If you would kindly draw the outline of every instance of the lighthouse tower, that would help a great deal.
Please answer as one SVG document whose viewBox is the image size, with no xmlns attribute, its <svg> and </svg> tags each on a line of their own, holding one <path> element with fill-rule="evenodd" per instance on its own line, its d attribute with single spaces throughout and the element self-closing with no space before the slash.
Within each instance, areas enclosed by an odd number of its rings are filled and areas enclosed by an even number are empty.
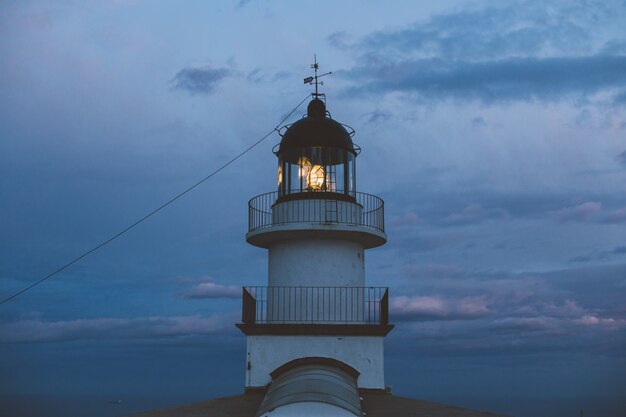
<svg viewBox="0 0 626 417">
<path fill-rule="evenodd" d="M 326 107 L 324 94 L 318 93 L 317 64 L 313 64 L 315 76 L 304 80 L 315 84 L 315 92 L 303 118 L 281 130 L 282 141 L 273 149 L 278 161 L 277 190 L 254 197 L 249 201 L 249 226 L 246 242 L 268 250 L 268 286 L 243 287 L 242 322 L 236 325 L 247 338 L 246 379 L 247 391 L 268 390 L 257 416 L 287 416 L 320 415 L 345 416 L 362 415 L 358 390 L 384 390 L 383 339 L 393 327 L 388 321 L 388 288 L 365 286 L 365 250 L 385 244 L 384 219 L 384 203 L 381 198 L 357 191 L 356 159 L 361 149 L 353 142 L 354 130 L 332 119 Z"/>
</svg>

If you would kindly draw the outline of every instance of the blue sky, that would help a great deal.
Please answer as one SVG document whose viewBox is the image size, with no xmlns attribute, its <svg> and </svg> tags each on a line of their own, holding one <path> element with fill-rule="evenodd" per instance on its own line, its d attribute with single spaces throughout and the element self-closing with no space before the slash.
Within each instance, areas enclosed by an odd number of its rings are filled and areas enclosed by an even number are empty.
<svg viewBox="0 0 626 417">
<path fill-rule="evenodd" d="M 0 4 L 0 296 L 5 297 L 31 283 L 133 222 L 258 140 L 311 91 L 302 81 L 316 52 L 323 71 L 333 71 L 323 86 L 332 117 L 355 128 L 362 153 L 357 160 L 358 189 L 385 198 L 388 245 L 368 252 L 365 277 L 370 284 L 391 287 L 392 320 L 398 325 L 387 340 L 386 378 L 397 394 L 525 416 L 614 415 L 626 412 L 626 186 L 626 7 L 624 1 L 416 2 L 347 1 L 310 3 L 281 1 L 164 2 L 120 1 L 102 2 L 16 2 Z M 22 296 L 0 306 L 0 407 L 14 415 L 38 415 L 29 399 L 36 398 L 61 415 L 72 415 L 72 403 L 58 398 L 92 398 L 92 415 L 108 415 L 237 393 L 243 388 L 245 338 L 232 326 L 239 318 L 239 286 L 266 283 L 266 253 L 245 243 L 248 199 L 275 188 L 274 135 L 226 170 L 118 240 Z M 111 399 L 124 398 L 124 407 L 105 403 Z"/>
</svg>

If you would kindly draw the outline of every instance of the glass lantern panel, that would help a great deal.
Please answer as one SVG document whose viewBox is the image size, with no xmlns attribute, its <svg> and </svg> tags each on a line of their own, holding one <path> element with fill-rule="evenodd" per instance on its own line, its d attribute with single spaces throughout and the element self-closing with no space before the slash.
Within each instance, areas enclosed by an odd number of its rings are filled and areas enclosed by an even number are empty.
<svg viewBox="0 0 626 417">
<path fill-rule="evenodd" d="M 308 147 L 304 148 L 291 148 L 279 157 L 278 180 L 279 195 L 307 192 L 329 192 L 340 193 L 355 196 L 355 175 L 354 171 L 355 157 L 353 153 L 340 148 L 318 147 Z"/>
</svg>

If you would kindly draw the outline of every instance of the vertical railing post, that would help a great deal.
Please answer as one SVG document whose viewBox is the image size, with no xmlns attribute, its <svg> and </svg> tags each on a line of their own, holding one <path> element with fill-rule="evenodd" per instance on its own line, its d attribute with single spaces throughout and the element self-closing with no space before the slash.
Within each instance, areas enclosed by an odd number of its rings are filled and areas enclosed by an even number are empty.
<svg viewBox="0 0 626 417">
<path fill-rule="evenodd" d="M 249 291 L 244 287 L 242 287 L 242 322 L 246 324 L 254 324 L 256 320 L 256 301 Z"/>
<path fill-rule="evenodd" d="M 383 289 L 384 293 L 381 299 L 380 312 L 380 318 L 381 324 L 385 325 L 389 323 L 388 308 L 388 289 Z"/>
</svg>

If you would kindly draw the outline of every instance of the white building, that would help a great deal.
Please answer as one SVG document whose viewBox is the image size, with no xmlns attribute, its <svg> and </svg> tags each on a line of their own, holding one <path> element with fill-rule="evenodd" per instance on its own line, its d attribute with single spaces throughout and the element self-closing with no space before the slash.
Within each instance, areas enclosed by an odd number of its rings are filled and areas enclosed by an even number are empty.
<svg viewBox="0 0 626 417">
<path fill-rule="evenodd" d="M 275 152 L 278 159 L 277 191 L 259 195 L 249 201 L 249 230 L 246 236 L 248 243 L 268 250 L 268 281 L 266 287 L 243 287 L 243 322 L 237 325 L 247 337 L 246 390 L 268 390 L 258 416 L 343 416 L 362 415 L 358 389 L 385 390 L 383 351 L 383 339 L 393 327 L 388 321 L 388 288 L 367 287 L 365 280 L 365 250 L 385 244 L 383 199 L 357 191 L 356 159 L 361 149 L 352 142 L 353 130 L 332 119 L 320 94 L 314 94 L 305 117 L 287 127 Z"/>
</svg>

